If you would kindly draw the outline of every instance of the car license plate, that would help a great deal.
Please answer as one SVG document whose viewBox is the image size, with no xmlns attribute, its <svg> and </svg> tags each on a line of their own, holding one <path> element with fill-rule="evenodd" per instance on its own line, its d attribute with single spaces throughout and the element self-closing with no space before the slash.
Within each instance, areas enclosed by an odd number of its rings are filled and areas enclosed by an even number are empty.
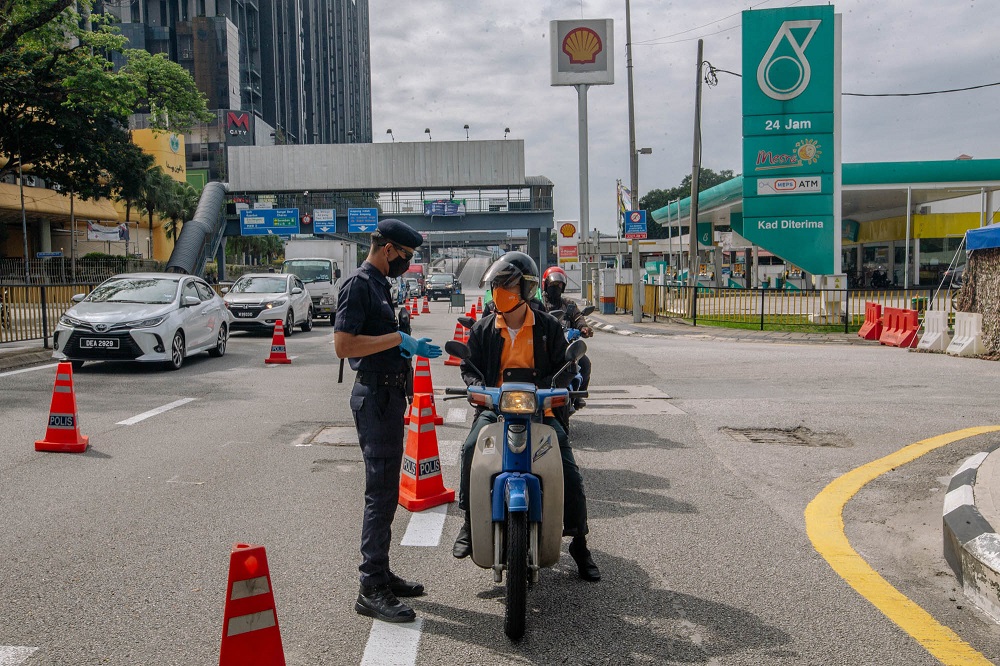
<svg viewBox="0 0 1000 666">
<path fill-rule="evenodd" d="M 239 317 L 248 318 L 253 317 L 253 313 L 252 312 L 244 311 L 238 311 L 234 313 L 237 315 L 235 316 Z"/>
<path fill-rule="evenodd" d="M 96 349 L 119 349 L 120 341 L 114 338 L 107 338 L 103 339 L 97 338 L 81 338 L 79 343 L 81 348 Z"/>
</svg>

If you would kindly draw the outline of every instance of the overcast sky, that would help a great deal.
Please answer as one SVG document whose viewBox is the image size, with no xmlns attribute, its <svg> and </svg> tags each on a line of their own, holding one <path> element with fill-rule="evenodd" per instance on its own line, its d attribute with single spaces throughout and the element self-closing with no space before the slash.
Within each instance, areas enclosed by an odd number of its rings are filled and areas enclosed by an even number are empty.
<svg viewBox="0 0 1000 666">
<path fill-rule="evenodd" d="M 424 127 L 430 127 L 434 140 L 464 140 L 463 124 L 469 124 L 471 139 L 502 139 L 505 126 L 525 144 L 525 175 L 545 175 L 555 183 L 555 219 L 579 219 L 576 89 L 550 86 L 549 21 L 554 19 L 613 18 L 615 31 L 615 85 L 589 88 L 590 227 L 615 233 L 615 181 L 629 182 L 625 0 L 370 0 L 373 131 L 375 142 L 390 141 L 384 130 L 392 128 L 397 141 L 425 141 Z M 705 38 L 705 59 L 717 68 L 741 72 L 741 10 L 824 3 L 787 0 L 631 0 L 637 146 L 653 148 L 653 154 L 640 156 L 640 191 L 676 186 L 691 169 L 697 38 Z M 1000 49 L 996 48 L 999 4 L 996 0 L 840 0 L 834 9 L 843 16 L 843 92 L 908 93 L 964 87 L 1000 81 Z M 963 153 L 979 158 L 1000 158 L 1000 86 L 953 94 L 902 98 L 843 98 L 843 162 L 950 160 Z M 741 79 L 720 72 L 718 85 L 703 92 L 703 167 L 741 171 Z"/>
</svg>

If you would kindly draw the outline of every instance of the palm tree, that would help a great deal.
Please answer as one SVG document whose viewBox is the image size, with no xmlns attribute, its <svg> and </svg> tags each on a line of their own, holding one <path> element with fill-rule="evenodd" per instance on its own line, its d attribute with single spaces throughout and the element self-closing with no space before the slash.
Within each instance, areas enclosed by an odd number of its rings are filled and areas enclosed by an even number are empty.
<svg viewBox="0 0 1000 666">
<path fill-rule="evenodd" d="M 142 193 L 136 206 L 149 216 L 150 258 L 153 259 L 153 219 L 155 214 L 165 214 L 173 192 L 173 185 L 176 181 L 164 172 L 160 167 L 156 166 L 146 171 L 146 176 L 142 188 Z"/>
<path fill-rule="evenodd" d="M 187 183 L 175 181 L 167 204 L 165 213 L 171 219 L 163 225 L 165 234 L 175 242 L 184 223 L 192 219 L 198 206 L 200 194 L 194 187 Z"/>
</svg>

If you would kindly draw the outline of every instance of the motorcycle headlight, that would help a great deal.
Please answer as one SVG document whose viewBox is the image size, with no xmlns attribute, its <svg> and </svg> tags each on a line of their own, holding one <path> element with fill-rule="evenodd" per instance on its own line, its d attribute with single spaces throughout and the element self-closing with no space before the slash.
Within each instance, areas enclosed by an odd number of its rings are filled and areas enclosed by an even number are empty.
<svg viewBox="0 0 1000 666">
<path fill-rule="evenodd" d="M 158 326 L 166 319 L 166 315 L 128 322 L 124 325 L 131 328 L 145 328 Z"/>
<path fill-rule="evenodd" d="M 533 414 L 537 409 L 537 401 L 535 392 L 523 391 L 506 391 L 501 395 L 500 406 L 500 411 L 515 414 Z"/>
<path fill-rule="evenodd" d="M 263 306 L 267 309 L 271 309 L 283 306 L 288 302 L 284 299 L 276 299 L 278 300 L 270 301 Z"/>
<path fill-rule="evenodd" d="M 86 325 L 81 320 L 71 317 L 67 315 L 62 315 L 59 320 L 62 325 L 69 327 L 79 327 Z"/>
</svg>

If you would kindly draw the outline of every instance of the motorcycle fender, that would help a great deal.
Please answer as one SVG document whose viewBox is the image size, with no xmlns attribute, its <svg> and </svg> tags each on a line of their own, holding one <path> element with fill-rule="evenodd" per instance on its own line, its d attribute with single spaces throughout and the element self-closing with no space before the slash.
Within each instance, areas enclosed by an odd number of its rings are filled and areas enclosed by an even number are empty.
<svg viewBox="0 0 1000 666">
<path fill-rule="evenodd" d="M 513 512 L 527 512 L 529 500 L 527 490 L 526 481 L 524 477 L 514 477 L 508 479 L 506 485 L 506 500 L 507 510 Z"/>
<path fill-rule="evenodd" d="M 494 478 L 502 472 L 503 423 L 486 425 L 481 432 L 474 451 L 468 497 L 473 548 L 472 559 L 479 567 L 488 568 L 493 567 L 493 530 L 492 491 Z M 557 435 L 551 427 L 541 423 L 531 423 L 532 474 L 541 482 L 542 504 L 542 519 L 539 531 L 539 566 L 554 566 L 559 560 L 563 526 L 563 479 L 562 464 Z"/>
</svg>

